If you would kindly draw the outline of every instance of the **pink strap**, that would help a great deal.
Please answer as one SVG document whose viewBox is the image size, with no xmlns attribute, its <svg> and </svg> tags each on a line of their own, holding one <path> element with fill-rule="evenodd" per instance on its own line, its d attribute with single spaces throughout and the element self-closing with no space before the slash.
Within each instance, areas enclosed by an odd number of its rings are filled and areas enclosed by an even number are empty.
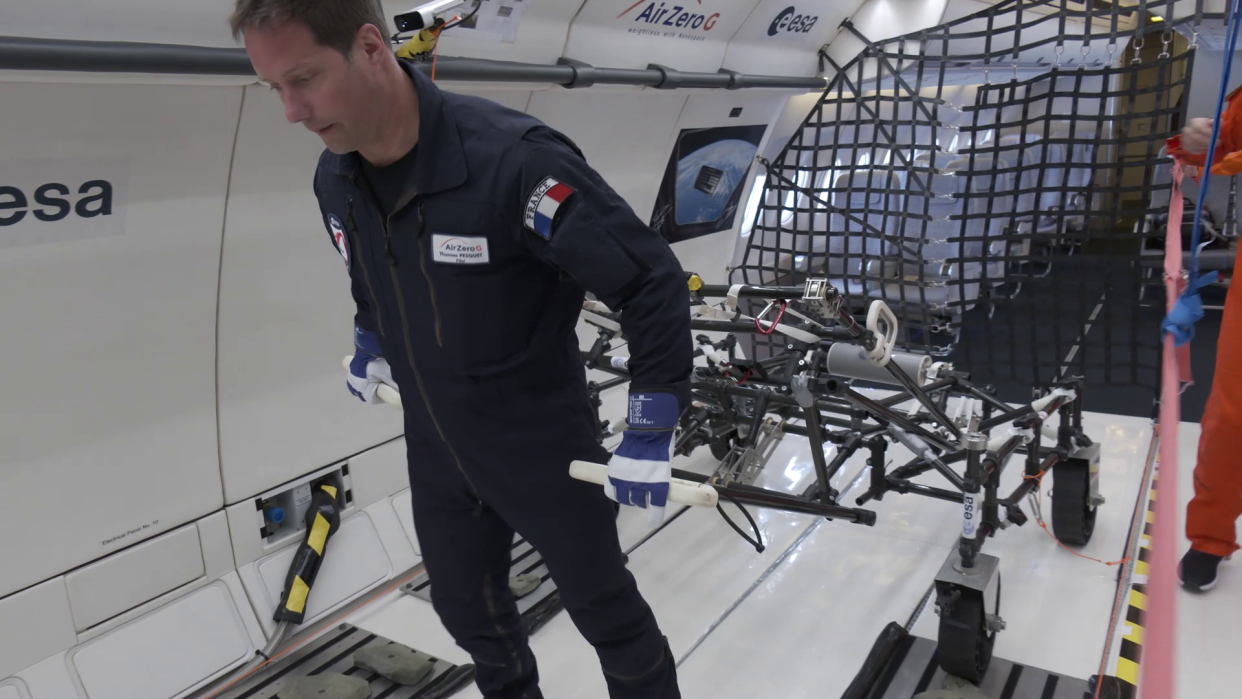
<svg viewBox="0 0 1242 699">
<path fill-rule="evenodd" d="M 1163 337 L 1162 385 L 1159 424 L 1159 496 L 1156 500 L 1147 593 L 1147 614 L 1139 690 L 1143 699 L 1175 699 L 1177 624 L 1177 540 L 1176 519 L 1178 471 L 1178 431 L 1180 419 L 1180 384 L 1183 377 L 1189 378 L 1188 344 L 1181 348 L 1175 348 L 1172 333 Z M 1172 309 L 1185 285 L 1182 279 L 1181 249 L 1182 201 L 1180 183 L 1183 173 L 1180 159 L 1174 158 L 1173 177 L 1164 265 L 1168 311 Z M 1178 349 L 1187 349 L 1186 357 L 1179 357 Z"/>
<path fill-rule="evenodd" d="M 1179 159 L 1174 158 L 1172 173 L 1172 184 L 1166 239 L 1165 273 L 1177 281 L 1177 294 L 1171 297 L 1174 301 L 1187 286 L 1187 281 L 1182 278 L 1180 233 L 1181 235 L 1184 202 L 1180 185 L 1184 175 L 1183 166 Z M 1190 355 L 1190 342 L 1175 349 L 1181 384 L 1193 383 Z M 1170 267 L 1170 250 L 1180 253 L 1174 256 L 1175 274 Z"/>
</svg>

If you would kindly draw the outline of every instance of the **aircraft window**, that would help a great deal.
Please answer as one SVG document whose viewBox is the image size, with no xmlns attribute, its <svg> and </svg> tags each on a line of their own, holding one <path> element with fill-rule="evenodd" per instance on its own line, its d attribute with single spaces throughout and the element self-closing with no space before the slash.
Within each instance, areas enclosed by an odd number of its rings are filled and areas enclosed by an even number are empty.
<svg viewBox="0 0 1242 699">
<path fill-rule="evenodd" d="M 740 236 L 745 237 L 749 236 L 753 227 L 759 205 L 763 198 L 766 179 L 766 175 L 760 174 L 755 176 L 754 183 L 748 198 L 744 214 Z"/>
<path fill-rule="evenodd" d="M 784 208 L 782 212 L 781 221 L 782 226 L 788 224 L 794 217 L 796 205 L 800 204 L 807 199 L 798 189 L 791 189 L 787 192 Z M 795 181 L 798 188 L 806 188 L 810 181 L 812 171 L 803 169 L 798 171 Z"/>
</svg>

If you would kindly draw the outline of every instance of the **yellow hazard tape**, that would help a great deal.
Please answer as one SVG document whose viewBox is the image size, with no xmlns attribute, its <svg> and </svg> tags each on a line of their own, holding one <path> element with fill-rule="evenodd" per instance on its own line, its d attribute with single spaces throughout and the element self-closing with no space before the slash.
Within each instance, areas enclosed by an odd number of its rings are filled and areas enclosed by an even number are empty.
<svg viewBox="0 0 1242 699">
<path fill-rule="evenodd" d="M 1117 677 L 1130 685 L 1137 687 L 1139 678 L 1139 664 L 1124 658 L 1119 658 L 1117 668 Z"/>
<path fill-rule="evenodd" d="M 307 542 L 312 549 L 319 555 L 323 556 L 323 549 L 330 531 L 330 523 L 319 513 L 317 513 L 310 533 Z"/>
<path fill-rule="evenodd" d="M 1122 699 L 1132 699 L 1137 696 L 1142 650 L 1146 640 L 1145 620 L 1148 601 L 1145 591 L 1150 569 L 1147 559 L 1150 555 L 1151 535 L 1155 518 L 1155 506 L 1158 476 L 1153 474 L 1147 501 L 1144 526 L 1136 548 L 1137 554 L 1129 587 L 1128 602 L 1121 645 L 1115 673 L 1121 683 Z"/>
<path fill-rule="evenodd" d="M 326 492 L 335 500 L 337 496 L 337 488 L 333 486 L 326 485 L 322 485 L 321 489 Z"/>
<path fill-rule="evenodd" d="M 286 609 L 294 613 L 300 614 L 304 612 L 306 600 L 309 592 L 309 588 L 305 582 L 299 576 L 295 576 L 286 605 Z"/>
</svg>

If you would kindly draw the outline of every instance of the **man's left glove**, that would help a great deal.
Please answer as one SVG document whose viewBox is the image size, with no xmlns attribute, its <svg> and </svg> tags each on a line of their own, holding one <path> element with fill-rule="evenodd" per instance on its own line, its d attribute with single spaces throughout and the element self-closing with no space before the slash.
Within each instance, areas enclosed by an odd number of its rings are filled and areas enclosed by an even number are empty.
<svg viewBox="0 0 1242 699">
<path fill-rule="evenodd" d="M 355 327 L 355 353 L 350 363 L 349 374 L 347 379 L 350 392 L 364 402 L 374 404 L 382 402 L 377 393 L 380 384 L 384 383 L 396 389 L 396 383 L 392 376 L 390 366 L 384 358 L 377 338 L 373 332 Z"/>
<path fill-rule="evenodd" d="M 638 506 L 649 510 L 652 525 L 662 523 L 671 480 L 671 461 L 674 444 L 674 431 L 679 419 L 681 410 L 677 395 L 671 391 L 653 390 L 634 390 L 629 394 L 628 423 L 621 443 L 609 461 L 605 491 L 610 498 L 622 505 Z"/>
</svg>

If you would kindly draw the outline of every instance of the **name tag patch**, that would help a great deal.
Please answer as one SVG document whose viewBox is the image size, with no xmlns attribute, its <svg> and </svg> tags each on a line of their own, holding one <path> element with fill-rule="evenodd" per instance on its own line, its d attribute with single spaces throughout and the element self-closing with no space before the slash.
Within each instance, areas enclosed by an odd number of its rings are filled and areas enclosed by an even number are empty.
<svg viewBox="0 0 1242 699">
<path fill-rule="evenodd" d="M 484 264 L 490 261 L 487 238 L 485 236 L 471 237 L 440 234 L 433 234 L 432 247 L 434 261 L 439 263 L 456 264 Z"/>
</svg>

